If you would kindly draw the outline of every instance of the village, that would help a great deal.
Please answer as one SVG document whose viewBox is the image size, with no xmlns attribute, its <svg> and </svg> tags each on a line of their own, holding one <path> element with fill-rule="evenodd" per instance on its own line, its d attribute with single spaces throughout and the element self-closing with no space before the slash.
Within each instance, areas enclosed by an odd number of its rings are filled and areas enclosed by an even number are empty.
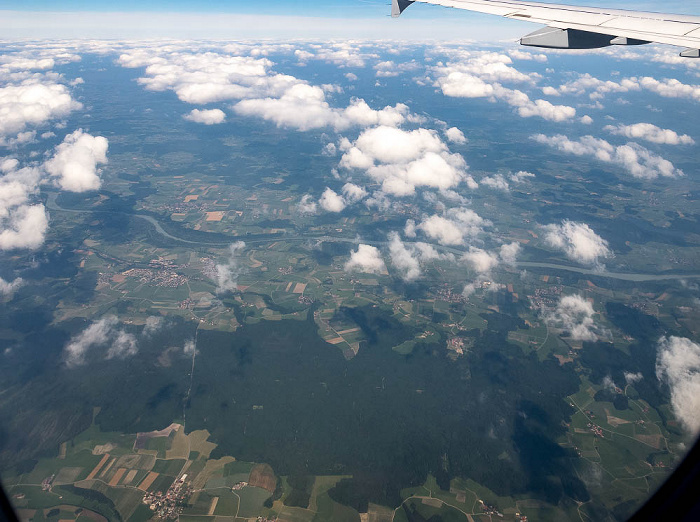
<svg viewBox="0 0 700 522">
<path fill-rule="evenodd" d="M 186 482 L 187 474 L 183 474 L 180 478 L 174 481 L 165 494 L 160 491 L 154 492 L 147 492 L 143 498 L 143 503 L 149 506 L 151 510 L 155 512 L 156 516 L 163 520 L 176 520 L 182 512 L 193 492 L 192 486 Z"/>
</svg>

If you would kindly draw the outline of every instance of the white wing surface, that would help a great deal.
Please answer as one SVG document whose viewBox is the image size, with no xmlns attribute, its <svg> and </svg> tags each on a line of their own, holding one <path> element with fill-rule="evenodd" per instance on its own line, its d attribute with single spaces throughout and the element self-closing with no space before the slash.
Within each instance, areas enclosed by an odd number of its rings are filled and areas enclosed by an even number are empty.
<svg viewBox="0 0 700 522">
<path fill-rule="evenodd" d="M 507 18 L 543 24 L 548 26 L 522 38 L 521 44 L 539 47 L 581 49 L 603 47 L 610 45 L 636 45 L 653 42 L 688 48 L 680 54 L 685 57 L 700 57 L 700 16 L 694 16 L 564 5 L 514 0 L 414 0 L 419 2 L 503 16 Z M 397 17 L 414 1 L 408 0 L 392 0 L 392 16 Z"/>
</svg>

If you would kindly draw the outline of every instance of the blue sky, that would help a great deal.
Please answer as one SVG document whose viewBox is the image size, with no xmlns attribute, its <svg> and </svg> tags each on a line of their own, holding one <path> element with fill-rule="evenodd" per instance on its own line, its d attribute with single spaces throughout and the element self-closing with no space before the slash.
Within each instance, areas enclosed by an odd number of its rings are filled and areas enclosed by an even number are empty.
<svg viewBox="0 0 700 522">
<path fill-rule="evenodd" d="M 390 0 L 208 0 L 109 0 L 98 2 L 91 0 L 63 0 L 59 2 L 55 0 L 0 0 L 0 9 L 9 10 L 53 11 L 84 11 L 99 12 L 132 11 L 189 12 L 212 13 L 216 12 L 334 17 L 372 17 L 379 13 L 386 14 L 389 10 Z M 613 8 L 684 12 L 691 14 L 700 14 L 700 4 L 697 0 L 683 1 L 674 0 L 663 2 L 656 0 L 559 0 L 564 3 L 583 5 L 595 5 Z M 444 9 L 419 6 L 423 15 L 441 16 Z"/>
<path fill-rule="evenodd" d="M 390 0 L 108 0 L 97 2 L 90 0 L 0 0 L 0 33 L 6 38 L 199 38 L 231 39 L 244 38 L 356 38 L 424 40 L 463 40 L 492 41 L 513 40 L 540 27 L 535 24 L 506 20 L 499 17 L 417 3 L 406 11 L 398 21 L 389 19 Z M 700 13 L 700 2 L 696 0 L 682 3 L 678 0 L 664 2 L 644 0 L 568 0 L 572 4 L 696 14 Z"/>
</svg>

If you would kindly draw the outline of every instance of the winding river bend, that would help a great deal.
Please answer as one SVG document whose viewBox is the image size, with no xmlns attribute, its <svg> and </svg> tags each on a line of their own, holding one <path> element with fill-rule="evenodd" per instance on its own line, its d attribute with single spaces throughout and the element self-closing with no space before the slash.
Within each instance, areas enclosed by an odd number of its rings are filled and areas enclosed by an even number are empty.
<svg viewBox="0 0 700 522">
<path fill-rule="evenodd" d="M 288 241 L 304 241 L 337 242 L 357 244 L 361 241 L 357 238 L 353 238 L 325 235 L 300 235 L 295 237 L 277 236 L 266 238 L 250 238 L 246 236 L 232 236 L 229 241 L 224 242 L 216 241 L 192 241 L 172 234 L 165 230 L 158 219 L 150 215 L 126 212 L 86 209 L 70 209 L 59 206 L 56 201 L 57 193 L 50 193 L 47 202 L 47 208 L 51 211 L 74 213 L 111 214 L 122 214 L 144 220 L 151 224 L 159 235 L 169 240 L 184 244 L 195 245 L 204 245 L 212 247 L 226 247 L 233 241 L 242 240 L 250 244 L 259 244 L 270 243 L 281 240 Z M 516 263 L 517 267 L 525 269 L 546 269 L 573 272 L 594 277 L 600 277 L 635 282 L 666 281 L 694 279 L 700 279 L 700 274 L 658 274 L 613 272 L 588 268 L 550 263 L 521 261 Z M 436 245 L 432 245 L 435 249 L 460 255 L 465 251 L 455 248 Z M 386 246 L 390 242 L 384 241 L 361 240 L 365 243 L 375 246 Z"/>
</svg>

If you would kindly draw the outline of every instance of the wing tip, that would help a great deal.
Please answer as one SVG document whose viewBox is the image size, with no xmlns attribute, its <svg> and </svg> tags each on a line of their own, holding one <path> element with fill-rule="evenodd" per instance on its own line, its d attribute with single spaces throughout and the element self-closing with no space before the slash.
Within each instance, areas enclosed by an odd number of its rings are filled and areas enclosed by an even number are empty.
<svg viewBox="0 0 700 522">
<path fill-rule="evenodd" d="M 406 8 L 408 8 L 415 0 L 392 0 L 392 4 L 391 17 L 394 18 L 398 18 Z"/>
</svg>

